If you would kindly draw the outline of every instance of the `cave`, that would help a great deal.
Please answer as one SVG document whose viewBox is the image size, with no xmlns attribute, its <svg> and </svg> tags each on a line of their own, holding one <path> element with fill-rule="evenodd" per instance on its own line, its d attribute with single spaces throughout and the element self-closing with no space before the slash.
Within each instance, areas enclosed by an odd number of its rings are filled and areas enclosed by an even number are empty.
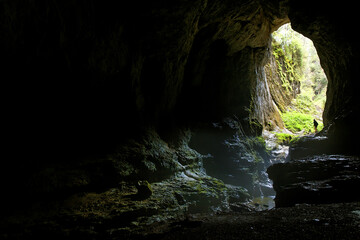
<svg viewBox="0 0 360 240">
<path fill-rule="evenodd" d="M 323 125 L 322 117 L 326 100 L 327 78 L 320 64 L 320 60 L 312 41 L 292 29 L 290 23 L 282 25 L 277 31 L 272 33 L 272 51 L 269 63 L 265 65 L 266 77 L 269 84 L 270 93 L 279 110 L 284 114 L 282 117 L 286 128 L 292 131 L 302 131 L 305 133 L 309 133 L 309 126 L 305 130 L 302 125 L 295 126 L 290 122 L 293 112 L 301 113 L 304 119 L 312 120 L 315 119 L 318 123 L 319 129 L 316 129 L 316 133 L 322 130 Z M 312 122 L 307 125 L 313 125 Z"/>
<path fill-rule="evenodd" d="M 0 52 L 4 101 L 3 118 L 4 140 L 1 181 L 2 198 L 0 224 L 0 237 L 7 239 L 50 238 L 55 239 L 153 239 L 173 239 L 203 237 L 209 239 L 231 239 L 242 235 L 244 239 L 262 239 L 337 238 L 354 239 L 358 237 L 360 202 L 357 192 L 360 182 L 360 164 L 358 143 L 360 114 L 358 97 L 360 53 L 354 27 L 358 21 L 356 7 L 346 3 L 285 0 L 213 0 L 135 1 L 131 2 L 84 0 L 65 1 L 5 0 L 0 2 Z M 289 146 L 289 159 L 285 162 L 272 165 L 265 161 L 259 170 L 257 163 L 269 157 L 261 137 L 263 132 L 284 127 L 277 102 L 289 101 L 278 84 L 271 82 L 271 34 L 289 21 L 295 30 L 313 41 L 328 81 L 325 108 L 323 113 L 324 129 L 315 136 L 305 137 Z M 248 203 L 260 190 L 252 184 L 260 179 L 260 175 L 249 174 L 249 168 L 258 173 L 267 171 L 274 184 L 276 209 L 256 212 Z"/>
</svg>

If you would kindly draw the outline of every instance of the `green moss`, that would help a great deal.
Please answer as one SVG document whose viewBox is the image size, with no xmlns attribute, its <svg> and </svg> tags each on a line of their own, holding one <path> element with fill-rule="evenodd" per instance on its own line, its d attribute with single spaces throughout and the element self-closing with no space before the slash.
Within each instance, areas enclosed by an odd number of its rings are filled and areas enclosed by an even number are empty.
<svg viewBox="0 0 360 240">
<path fill-rule="evenodd" d="M 214 183 L 217 189 L 220 189 L 218 190 L 222 191 L 226 190 L 226 186 L 225 186 L 224 182 L 219 179 L 214 178 L 212 179 L 212 183 Z"/>
<path fill-rule="evenodd" d="M 302 62 L 301 58 L 293 56 L 302 56 L 302 51 L 299 45 L 294 43 L 295 44 L 290 44 L 284 46 L 274 41 L 273 44 L 273 54 L 275 58 L 278 67 L 277 72 L 282 82 L 282 86 L 288 93 L 293 91 L 292 85 L 294 81 L 300 81 L 302 73 L 301 66 L 302 66 Z"/>
<path fill-rule="evenodd" d="M 305 38 L 291 29 L 290 25 L 284 25 L 277 31 L 273 33 L 272 51 L 276 61 L 278 77 L 282 80 L 280 84 L 284 91 L 285 95 L 289 95 L 290 99 L 294 98 L 289 106 L 291 112 L 286 112 L 286 106 L 280 108 L 283 113 L 283 120 L 286 126 L 290 131 L 295 132 L 303 131 L 308 134 L 315 131 L 313 124 L 313 118 L 319 122 L 318 131 L 322 129 L 323 125 L 320 119 L 323 111 L 326 99 L 326 93 L 327 79 L 322 69 L 315 49 L 311 41 Z M 300 86 L 300 93 L 298 91 Z M 281 141 L 286 139 L 281 139 Z"/>
<path fill-rule="evenodd" d="M 299 137 L 292 134 L 282 133 L 275 133 L 277 139 L 277 143 L 280 144 L 289 144 L 293 142 L 296 142 L 299 138 Z"/>
<path fill-rule="evenodd" d="M 201 180 L 193 181 L 188 181 L 187 183 L 188 187 L 189 187 L 198 194 L 202 195 L 211 196 L 216 197 L 214 198 L 219 198 L 219 197 L 222 191 L 223 192 L 227 190 L 227 189 L 223 181 L 220 180 L 215 178 L 208 177 L 206 178 L 202 178 Z"/>
<path fill-rule="evenodd" d="M 313 119 L 311 115 L 297 112 L 293 111 L 289 111 L 291 112 L 286 112 L 282 114 L 283 120 L 285 125 L 287 129 L 293 132 L 305 131 L 306 132 L 312 132 L 313 126 Z"/>
<path fill-rule="evenodd" d="M 282 114 L 282 117 L 285 125 L 287 129 L 295 133 L 296 132 L 303 131 L 306 133 L 310 133 L 315 131 L 313 123 L 313 117 L 311 114 L 307 114 L 294 111 L 290 111 Z M 319 131 L 323 128 L 323 124 L 319 121 L 318 131 Z"/>
<path fill-rule="evenodd" d="M 264 137 L 260 136 L 259 136 L 255 138 L 258 143 L 263 146 L 267 145 L 266 144 Z"/>
<path fill-rule="evenodd" d="M 263 128 L 262 124 L 256 119 L 250 119 L 249 125 L 250 123 L 250 129 L 253 135 L 254 134 L 255 136 L 260 135 L 261 135 Z M 251 106 L 254 106 L 252 100 Z M 252 115 L 252 112 L 250 112 L 250 115 Z"/>
</svg>

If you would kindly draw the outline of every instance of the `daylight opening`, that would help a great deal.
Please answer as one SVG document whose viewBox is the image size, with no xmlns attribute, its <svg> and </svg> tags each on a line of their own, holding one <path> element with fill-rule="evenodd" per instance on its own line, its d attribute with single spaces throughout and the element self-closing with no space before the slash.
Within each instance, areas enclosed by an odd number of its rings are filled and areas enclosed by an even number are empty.
<svg viewBox="0 0 360 240">
<path fill-rule="evenodd" d="M 275 102 L 282 114 L 283 121 L 286 128 L 294 134 L 299 135 L 313 134 L 321 130 L 323 126 L 322 114 L 324 109 L 326 99 L 327 79 L 325 74 L 320 64 L 320 61 L 312 41 L 292 29 L 290 24 L 285 24 L 272 34 L 272 51 L 277 67 L 277 74 L 284 91 L 284 95 L 283 99 L 274 99 Z M 318 123 L 317 130 L 314 126 L 314 118 Z"/>
</svg>

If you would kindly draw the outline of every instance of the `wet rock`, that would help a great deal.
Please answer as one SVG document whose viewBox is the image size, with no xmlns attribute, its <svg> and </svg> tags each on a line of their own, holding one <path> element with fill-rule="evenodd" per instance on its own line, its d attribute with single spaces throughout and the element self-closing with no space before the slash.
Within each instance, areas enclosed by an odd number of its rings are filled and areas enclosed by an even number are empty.
<svg viewBox="0 0 360 240">
<path fill-rule="evenodd" d="M 286 111 L 286 107 L 290 105 L 292 100 L 299 94 L 300 90 L 300 81 L 295 79 L 296 80 L 290 80 L 291 87 L 289 88 L 283 86 L 283 82 L 282 78 L 279 73 L 279 67 L 283 68 L 285 59 L 281 54 L 279 57 L 279 63 L 275 62 L 277 61 L 272 51 L 269 57 L 268 63 L 265 66 L 265 70 L 269 88 L 272 98 L 279 110 L 283 112 Z M 284 73 L 287 70 L 283 69 Z M 289 77 L 286 74 L 285 77 Z"/>
<path fill-rule="evenodd" d="M 279 143 L 278 139 L 275 133 L 277 132 L 272 132 L 265 130 L 263 131 L 263 135 L 266 145 L 266 150 L 267 148 L 269 152 L 270 150 L 270 156 L 269 163 L 267 167 L 273 164 L 285 162 L 289 157 L 289 146 L 285 145 L 282 144 L 284 143 Z M 287 130 L 285 130 L 277 129 L 278 132 L 283 132 Z"/>
<path fill-rule="evenodd" d="M 290 146 L 289 153 L 289 158 L 293 160 L 300 159 L 310 156 L 322 154 L 336 154 L 338 151 L 334 142 L 335 141 L 331 141 L 328 137 L 324 136 L 306 136 L 301 138 Z"/>
<path fill-rule="evenodd" d="M 91 157 L 78 160 L 72 163 L 54 164 L 46 165 L 33 171 L 27 181 L 25 190 L 30 198 L 45 198 L 49 197 L 54 198 L 58 197 L 65 198 L 75 193 L 82 192 L 103 192 L 110 188 L 118 187 L 120 181 L 126 181 L 134 185 L 140 180 L 144 183 L 164 180 L 172 176 L 177 172 L 183 170 L 184 166 L 192 166 L 197 167 L 197 164 L 202 161 L 201 155 L 188 147 L 186 142 L 176 148 L 172 148 L 165 142 L 160 137 L 155 131 L 149 130 L 139 139 L 130 139 L 122 145 L 117 148 L 116 152 L 100 158 Z M 149 195 L 141 190 L 141 195 Z M 146 191 L 146 187 L 142 190 Z"/>
<path fill-rule="evenodd" d="M 273 185 L 276 192 L 275 202 L 277 207 L 281 207 L 292 206 L 299 203 L 321 203 L 344 202 L 359 200 L 360 198 L 356 190 L 360 188 L 360 161 L 359 157 L 338 155 L 318 155 L 281 164 L 276 164 L 269 167 L 267 171 L 270 179 L 273 181 Z"/>
<path fill-rule="evenodd" d="M 359 217 L 352 212 L 360 207 L 360 203 L 356 203 L 317 205 L 310 205 L 304 204 L 291 208 L 283 208 L 260 212 L 250 211 L 247 212 L 240 209 L 241 213 L 222 214 L 211 216 L 195 216 L 189 219 L 196 222 L 201 221 L 202 225 L 191 229 L 186 227 L 173 229 L 169 227 L 162 229 L 162 234 L 155 235 L 157 239 L 197 239 L 200 235 L 202 239 L 244 239 L 248 240 L 259 239 L 294 239 L 298 240 L 303 239 L 358 239 L 360 231 L 359 226 Z"/>
<path fill-rule="evenodd" d="M 203 213 L 229 211 L 229 203 L 240 202 L 245 202 L 250 197 L 246 189 L 241 187 L 224 184 L 221 180 L 207 176 L 207 175 L 200 171 L 194 171 L 182 173 L 174 178 L 154 185 L 161 186 L 162 191 L 172 191 L 179 204 L 184 204 L 186 207 L 188 213 Z"/>
<path fill-rule="evenodd" d="M 244 188 L 226 185 L 222 181 L 208 176 L 200 171 L 191 170 L 186 173 L 179 173 L 175 177 L 159 182 L 150 184 L 144 180 L 138 188 L 127 182 L 121 182 L 121 188 L 112 188 L 102 192 L 87 192 L 72 195 L 62 201 L 56 201 L 35 206 L 25 214 L 4 220 L 0 217 L 0 234 L 5 233 L 9 239 L 26 239 L 35 236 L 40 239 L 54 235 L 67 239 L 85 238 L 108 239 L 123 239 L 130 235 L 136 235 L 138 231 L 143 231 L 151 224 L 165 224 L 171 222 L 184 222 L 189 214 L 228 212 L 232 209 L 229 203 L 238 204 L 247 200 L 249 196 Z"/>
<path fill-rule="evenodd" d="M 266 148 L 264 138 L 256 136 L 258 129 L 256 126 L 249 125 L 235 118 L 228 118 L 223 121 L 199 130 L 194 133 L 189 145 L 208 157 L 204 159 L 204 167 L 209 175 L 220 179 L 228 184 L 245 187 L 251 195 L 261 195 L 258 182 L 268 178 L 261 174 L 266 170 L 266 166 L 268 166 L 269 154 Z"/>
</svg>

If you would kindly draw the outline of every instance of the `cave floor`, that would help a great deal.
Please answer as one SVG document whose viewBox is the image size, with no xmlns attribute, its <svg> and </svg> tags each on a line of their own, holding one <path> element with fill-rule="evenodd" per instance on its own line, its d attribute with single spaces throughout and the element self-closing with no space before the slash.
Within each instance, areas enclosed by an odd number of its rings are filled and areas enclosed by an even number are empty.
<svg viewBox="0 0 360 240">
<path fill-rule="evenodd" d="M 122 219 L 108 219 L 109 221 L 98 219 L 98 227 L 93 227 L 93 223 L 86 216 L 77 218 L 73 215 L 67 217 L 58 215 L 51 220 L 37 222 L 33 219 L 29 221 L 28 226 L 19 224 L 13 225 L 11 229 L 0 226 L 0 239 L 115 239 L 198 239 L 268 239 L 349 239 L 353 240 L 360 239 L 360 202 L 350 202 L 348 203 L 316 204 L 298 204 L 292 207 L 276 208 L 262 211 L 258 211 L 245 207 L 239 207 L 237 211 L 223 212 L 216 214 L 190 214 L 180 220 L 161 221 L 136 228 L 132 228 L 127 231 L 119 231 L 118 226 Z M 9 231 L 14 233 L 9 235 Z"/>
<path fill-rule="evenodd" d="M 355 202 L 351 203 L 322 204 L 318 205 L 300 204 L 294 207 L 284 208 L 279 208 L 271 210 L 258 212 L 230 213 L 225 213 L 213 215 L 191 215 L 184 221 L 165 224 L 154 224 L 147 229 L 146 237 L 142 234 L 137 236 L 140 239 L 244 239 L 360 239 L 360 202 Z M 136 238 L 133 235 L 131 239 Z"/>
</svg>

